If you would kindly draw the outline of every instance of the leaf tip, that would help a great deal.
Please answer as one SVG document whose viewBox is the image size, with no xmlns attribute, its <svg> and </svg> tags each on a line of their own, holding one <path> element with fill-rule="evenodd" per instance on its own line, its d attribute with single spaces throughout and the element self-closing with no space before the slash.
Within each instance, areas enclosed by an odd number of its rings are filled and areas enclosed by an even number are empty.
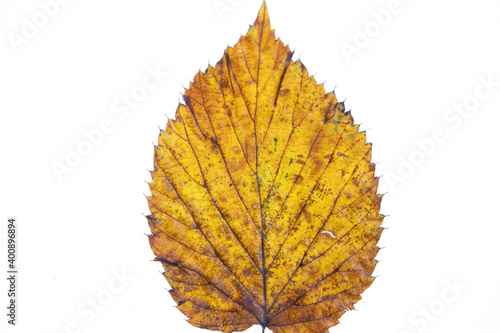
<svg viewBox="0 0 500 333">
<path fill-rule="evenodd" d="M 266 3 L 265 0 L 264 0 L 259 10 L 258 15 L 253 25 L 253 27 L 264 30 L 265 26 L 266 27 L 270 30 L 270 21 L 268 12 L 268 8 Z"/>
<path fill-rule="evenodd" d="M 267 19 L 267 21 L 269 21 L 268 8 L 265 0 L 263 0 L 263 1 L 260 8 L 258 13 L 258 17 L 262 17 Z"/>
</svg>

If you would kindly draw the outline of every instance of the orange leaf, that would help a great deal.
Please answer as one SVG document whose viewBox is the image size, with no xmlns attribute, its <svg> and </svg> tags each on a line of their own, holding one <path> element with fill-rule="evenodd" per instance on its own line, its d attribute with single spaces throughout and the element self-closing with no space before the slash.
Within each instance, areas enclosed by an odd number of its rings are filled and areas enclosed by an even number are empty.
<svg viewBox="0 0 500 333">
<path fill-rule="evenodd" d="M 379 214 L 382 195 L 377 194 L 378 179 L 374 175 L 370 144 L 333 92 L 325 93 L 323 85 L 317 84 L 300 61 L 292 61 L 292 51 L 273 35 L 265 2 L 254 24 L 234 47 L 228 47 L 217 65 L 197 74 L 183 96 L 184 102 L 178 106 L 175 120 L 169 120 L 165 131 L 161 131 L 155 152 L 149 203 L 151 214 L 147 217 L 151 231 L 149 238 L 153 252 L 165 269 L 164 275 L 172 288 L 170 293 L 191 324 L 201 328 L 226 332 L 241 331 L 257 324 L 276 332 L 326 332 L 337 323 L 340 316 L 361 298 L 360 294 L 371 284 L 383 216 Z"/>
</svg>

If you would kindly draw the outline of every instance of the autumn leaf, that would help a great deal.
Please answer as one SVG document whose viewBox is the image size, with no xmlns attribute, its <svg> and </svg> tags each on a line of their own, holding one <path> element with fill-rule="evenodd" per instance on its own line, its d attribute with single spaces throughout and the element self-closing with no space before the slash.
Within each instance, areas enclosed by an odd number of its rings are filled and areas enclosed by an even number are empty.
<svg viewBox="0 0 500 333">
<path fill-rule="evenodd" d="M 372 283 L 383 215 L 379 214 L 382 195 L 377 194 L 378 179 L 374 175 L 375 166 L 371 162 L 371 145 L 333 92 L 325 93 L 323 84 L 317 84 L 300 61 L 292 61 L 292 51 L 273 35 L 265 2 L 255 22 L 234 47 L 228 47 L 220 61 L 194 77 L 177 108 L 175 120 L 169 119 L 165 130 L 160 133 L 154 156 L 154 168 L 148 201 L 151 213 L 147 218 L 151 231 L 149 241 L 156 258 L 165 268 L 164 275 L 171 287 L 170 293 L 182 313 L 189 318 L 189 323 L 199 328 L 229 332 L 245 330 L 255 324 L 276 332 L 326 332 L 361 298 L 360 294 Z"/>
</svg>

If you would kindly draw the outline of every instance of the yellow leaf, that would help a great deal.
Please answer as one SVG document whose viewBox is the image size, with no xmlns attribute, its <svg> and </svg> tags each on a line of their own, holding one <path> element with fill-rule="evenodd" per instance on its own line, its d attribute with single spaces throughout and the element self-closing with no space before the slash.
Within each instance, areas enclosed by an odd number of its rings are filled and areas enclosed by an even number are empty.
<svg viewBox="0 0 500 333">
<path fill-rule="evenodd" d="M 340 316 L 361 298 L 360 294 L 371 284 L 383 216 L 379 214 L 382 195 L 377 194 L 378 179 L 374 175 L 370 144 L 333 92 L 325 93 L 323 85 L 317 84 L 300 61 L 292 61 L 292 51 L 273 35 L 265 2 L 255 22 L 234 47 L 228 47 L 222 58 L 215 66 L 197 74 L 183 96 L 184 103 L 178 105 L 175 120 L 169 120 L 165 131 L 161 131 L 155 151 L 149 204 L 151 215 L 147 216 L 151 232 L 149 239 L 152 250 L 165 269 L 164 275 L 172 288 L 170 292 L 179 309 L 195 327 L 226 332 L 241 331 L 257 324 L 276 332 L 326 332 L 337 323 Z"/>
</svg>

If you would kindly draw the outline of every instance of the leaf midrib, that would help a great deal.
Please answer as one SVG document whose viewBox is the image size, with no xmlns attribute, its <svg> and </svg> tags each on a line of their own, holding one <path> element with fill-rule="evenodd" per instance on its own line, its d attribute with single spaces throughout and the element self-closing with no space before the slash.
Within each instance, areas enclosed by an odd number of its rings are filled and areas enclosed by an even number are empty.
<svg viewBox="0 0 500 333">
<path fill-rule="evenodd" d="M 257 193 L 259 201 L 259 209 L 261 225 L 261 256 L 262 270 L 263 296 L 263 313 L 261 323 L 262 329 L 262 333 L 264 333 L 265 329 L 267 326 L 267 286 L 265 264 L 264 239 L 264 223 L 262 209 L 262 202 L 259 178 L 259 158 L 258 149 L 259 149 L 257 137 L 257 127 L 256 129 L 259 89 L 259 80 L 262 46 L 262 39 L 264 27 L 266 20 L 262 19 L 259 40 L 259 52 L 257 72 L 255 98 L 254 123 L 255 153 L 255 162 Z M 266 17 L 266 12 L 267 8 L 264 7 L 264 13 L 263 17 Z"/>
</svg>

